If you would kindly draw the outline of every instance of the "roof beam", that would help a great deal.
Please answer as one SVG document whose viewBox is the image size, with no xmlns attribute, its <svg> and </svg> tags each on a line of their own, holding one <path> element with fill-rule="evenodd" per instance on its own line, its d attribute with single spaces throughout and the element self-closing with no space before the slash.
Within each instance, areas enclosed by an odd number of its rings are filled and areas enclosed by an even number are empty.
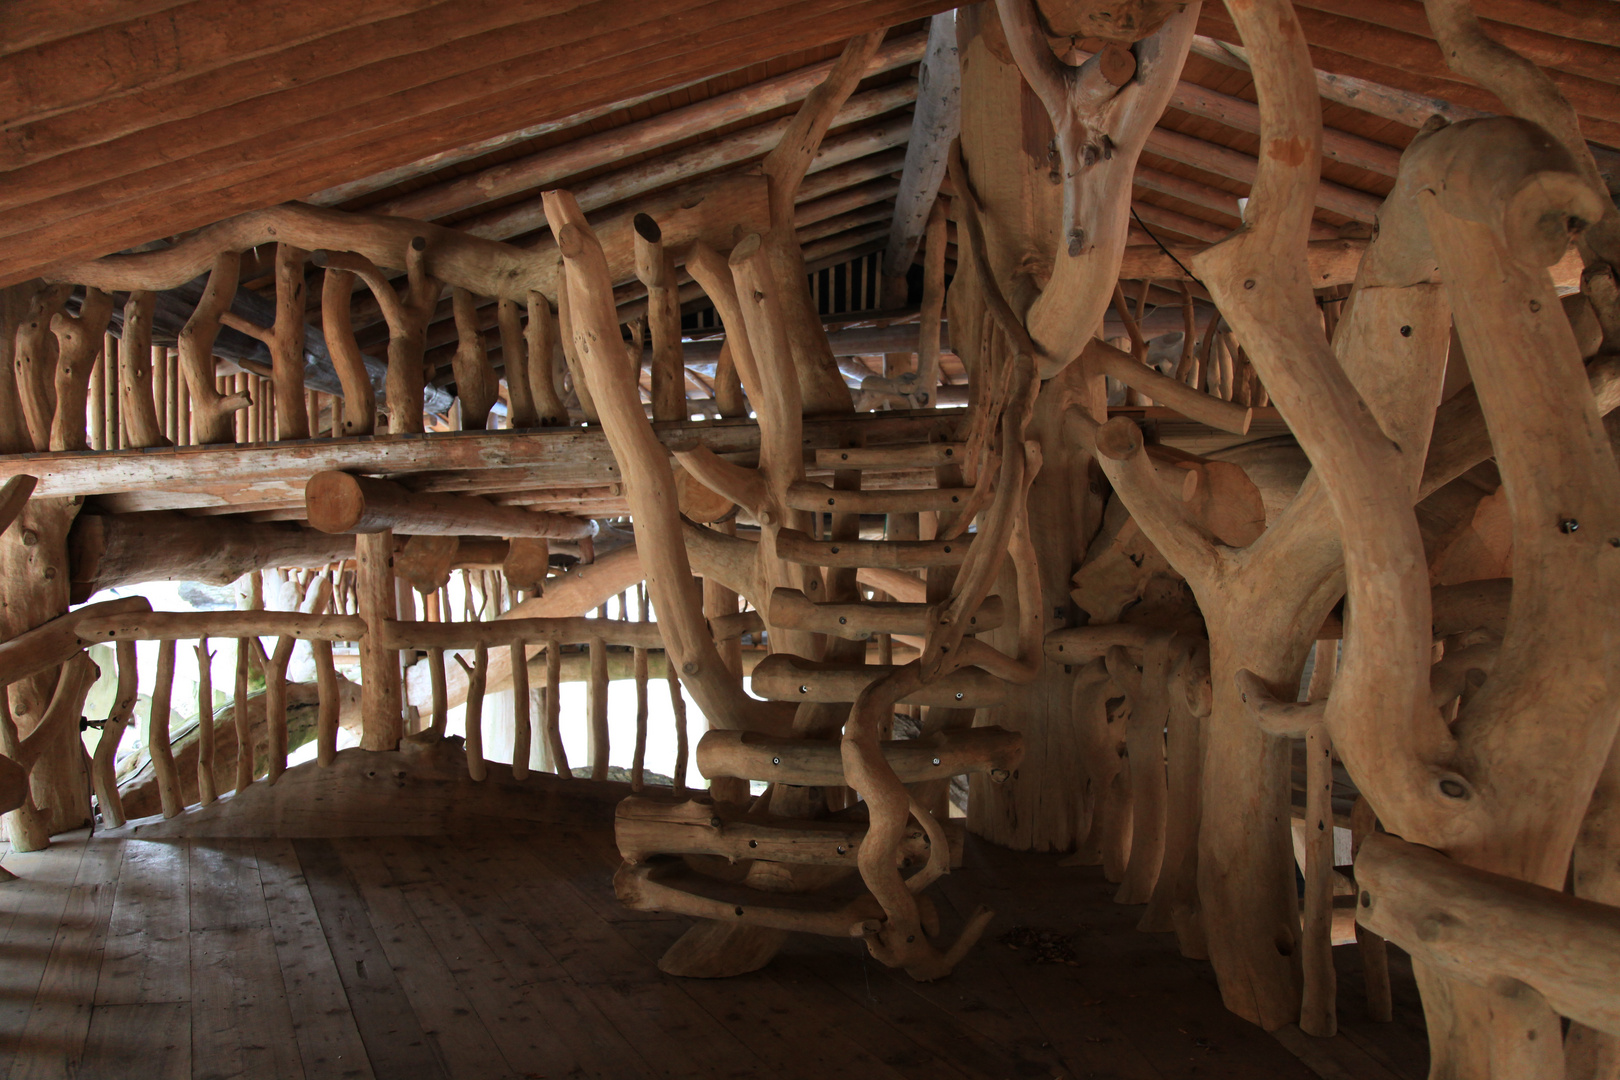
<svg viewBox="0 0 1620 1080">
<path fill-rule="evenodd" d="M 1421 128 L 1430 116 L 1439 115 L 1453 122 L 1496 115 L 1488 111 L 1454 103 L 1447 99 L 1396 87 L 1369 79 L 1316 69 L 1315 74 L 1319 94 L 1324 100 L 1389 120 L 1414 129 Z M 1205 58 L 1242 71 L 1250 71 L 1247 49 L 1203 34 L 1194 37 L 1192 51 Z M 1599 169 L 1611 191 L 1620 190 L 1620 153 L 1588 142 L 1588 148 L 1593 154 Z M 1527 4 L 1534 4 L 1537 0 L 1523 0 Z"/>
<path fill-rule="evenodd" d="M 367 211 L 431 221 L 525 191 L 553 187 L 565 178 L 645 153 L 801 100 L 832 71 L 836 58 L 641 120 L 582 137 L 557 146 L 410 192 L 371 207 Z M 922 57 L 926 36 L 919 33 L 884 42 L 864 72 L 867 77 L 915 62 Z M 857 108 L 843 122 L 856 119 Z"/>
<path fill-rule="evenodd" d="M 961 75 L 957 44 L 955 11 L 939 13 L 931 18 L 926 52 L 918 76 L 918 95 L 898 194 L 883 260 L 885 305 L 904 302 L 904 278 L 913 261 L 947 168 L 950 144 L 960 131 Z M 891 294 L 901 292 L 898 299 Z"/>
<path fill-rule="evenodd" d="M 832 0 L 812 7 L 779 0 L 654 0 L 638 6 L 599 0 L 547 17 L 537 40 L 497 34 L 469 68 L 448 71 L 436 52 L 432 65 L 418 57 L 272 93 L 182 122 L 174 132 L 160 126 L 85 150 L 101 164 L 71 163 L 65 175 L 46 176 L 25 168 L 7 176 L 12 212 L 1 216 L 0 285 L 29 277 L 53 261 L 89 257 L 204 226 L 210 222 L 541 121 L 715 73 L 716 56 L 730 69 L 930 14 L 947 0 Z M 177 148 L 188 128 L 211 132 L 210 147 Z M 464 0 L 458 11 L 513 6 L 503 0 Z"/>
</svg>

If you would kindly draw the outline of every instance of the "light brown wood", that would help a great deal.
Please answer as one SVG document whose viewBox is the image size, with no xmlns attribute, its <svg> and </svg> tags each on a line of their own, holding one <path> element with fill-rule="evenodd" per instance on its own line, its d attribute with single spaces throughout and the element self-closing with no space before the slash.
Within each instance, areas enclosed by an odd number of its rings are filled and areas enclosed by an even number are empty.
<svg viewBox="0 0 1620 1080">
<path fill-rule="evenodd" d="M 76 636 L 85 645 L 106 641 L 139 640 L 182 640 L 212 636 L 229 637 L 245 634 L 286 636 L 290 639 L 341 641 L 359 641 L 365 636 L 366 625 L 360 617 L 348 616 L 314 615 L 298 612 L 243 611 L 201 612 L 152 612 L 135 608 L 128 611 L 107 613 L 85 609 L 76 612 Z"/>
<path fill-rule="evenodd" d="M 654 218 L 641 213 L 633 219 L 637 277 L 647 289 L 647 318 L 651 339 L 651 378 L 652 414 L 655 421 L 687 420 L 684 369 L 681 348 L 680 314 L 674 260 L 662 241 L 662 232 Z M 637 356 L 636 365 L 639 373 L 640 360 Z"/>
<path fill-rule="evenodd" d="M 414 492 L 394 482 L 332 471 L 314 474 L 305 487 L 306 508 L 312 526 L 326 533 L 371 533 L 391 529 L 407 534 L 436 535 L 488 535 L 562 539 L 578 539 L 592 534 L 592 522 L 567 515 L 496 505 L 478 497 Z"/>
<path fill-rule="evenodd" d="M 145 740 L 157 775 L 164 818 L 174 818 L 184 809 L 180 796 L 178 776 L 170 743 L 170 714 L 176 644 L 172 639 L 159 642 L 156 676 L 152 692 Z"/>
<path fill-rule="evenodd" d="M 87 289 L 77 317 L 60 312 L 51 317 L 50 328 L 57 339 L 54 394 L 55 410 L 49 429 L 49 450 L 90 450 L 87 428 L 87 409 L 93 365 L 102 346 L 113 305 L 113 296 L 96 289 Z"/>
<path fill-rule="evenodd" d="M 91 771 L 98 807 L 108 828 L 117 828 L 127 820 L 117 786 L 115 769 L 117 748 L 132 717 L 138 699 L 138 674 L 136 666 L 136 646 L 134 642 L 120 642 L 117 647 L 117 692 L 92 758 Z"/>
<path fill-rule="evenodd" d="M 482 714 L 488 658 L 487 649 L 481 645 L 474 648 L 474 661 L 471 666 L 457 653 L 456 660 L 468 676 L 465 715 L 466 749 L 466 767 L 470 779 L 481 782 L 487 777 L 487 764 L 483 755 L 483 729 Z"/>
<path fill-rule="evenodd" d="M 1358 921 L 1412 953 L 1414 958 L 1470 984 L 1489 987 L 1495 979 L 1511 978 L 1539 993 L 1556 1012 L 1606 1032 L 1620 1029 L 1612 987 L 1616 948 L 1620 948 L 1620 916 L 1612 907 L 1568 895 L 1556 890 L 1459 864 L 1441 853 L 1380 833 L 1366 838 L 1357 861 Z"/>
<path fill-rule="evenodd" d="M 214 802 L 218 794 L 214 771 L 215 758 L 214 709 L 211 666 L 214 654 L 208 650 L 208 637 L 202 636 L 195 647 L 198 669 L 198 753 L 196 765 L 199 802 L 205 806 Z"/>
<path fill-rule="evenodd" d="M 319 699 L 317 725 L 317 763 L 323 767 L 331 767 L 337 754 L 336 740 L 341 706 L 339 683 L 332 643 L 323 639 L 312 642 L 317 675 Z M 442 733 L 442 709 L 435 712 L 435 719 Z"/>
<path fill-rule="evenodd" d="M 384 644 L 380 633 L 370 631 L 360 641 L 362 697 L 362 749 L 387 750 L 396 748 L 403 733 L 403 706 L 398 653 Z M 392 620 L 396 612 L 393 566 L 393 539 L 390 531 L 358 534 L 356 538 L 358 613 L 368 628 L 380 627 L 385 620 Z"/>
<path fill-rule="evenodd" d="M 1336 983 L 1332 953 L 1332 892 L 1334 815 L 1332 809 L 1332 741 L 1326 725 L 1318 722 L 1306 734 L 1306 808 L 1304 825 L 1306 862 L 1303 871 L 1305 879 L 1303 942 L 1303 992 L 1299 1027 L 1309 1035 L 1326 1038 L 1337 1034 Z M 1319 670 L 1325 668 L 1319 655 Z"/>
<path fill-rule="evenodd" d="M 461 410 L 462 428 L 468 430 L 480 430 L 487 427 L 490 410 L 497 398 L 496 376 L 489 360 L 477 322 L 475 299 L 466 289 L 457 287 L 452 289 L 458 345 L 452 362 Z"/>
<path fill-rule="evenodd" d="M 376 426 L 376 394 L 355 338 L 348 298 L 354 290 L 355 272 L 328 265 L 323 276 L 321 312 L 323 334 L 343 391 L 341 400 L 342 422 L 332 424 L 332 436 L 372 435 Z M 340 400 L 334 398 L 334 409 Z"/>
<path fill-rule="evenodd" d="M 173 445 L 163 434 L 154 403 L 151 337 L 154 298 L 151 292 L 132 289 L 124 308 L 119 361 L 119 413 L 125 444 L 133 449 Z"/>
</svg>

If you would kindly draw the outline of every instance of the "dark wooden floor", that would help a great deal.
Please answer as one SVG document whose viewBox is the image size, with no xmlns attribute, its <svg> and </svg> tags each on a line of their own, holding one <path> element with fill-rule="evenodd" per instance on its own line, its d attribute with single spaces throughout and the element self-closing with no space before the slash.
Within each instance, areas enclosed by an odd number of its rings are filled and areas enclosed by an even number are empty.
<svg viewBox="0 0 1620 1080">
<path fill-rule="evenodd" d="M 722 981 L 680 980 L 660 974 L 654 963 L 686 921 L 626 912 L 613 899 L 609 878 L 615 860 L 608 832 L 552 830 L 463 839 L 141 841 L 70 836 L 43 853 L 6 855 L 3 864 L 22 879 L 0 887 L 0 1076 L 363 1078 L 757 1077 L 863 1080 L 1053 1077 L 1421 1080 L 1426 1071 L 1421 1021 L 1408 975 L 1398 984 L 1395 1024 L 1366 1023 L 1357 972 L 1342 973 L 1340 1037 L 1313 1041 L 1294 1030 L 1272 1037 L 1224 1012 L 1208 967 L 1179 958 L 1171 937 L 1132 930 L 1140 910 L 1115 906 L 1097 870 L 1058 867 L 1055 856 L 1018 855 L 969 841 L 967 865 L 935 888 L 948 926 L 983 901 L 1000 913 L 985 940 L 947 981 L 923 985 L 874 963 L 857 941 L 799 938 L 763 973 Z M 1036 962 L 998 939 L 1016 926 L 1069 935 L 1075 963 Z"/>
</svg>

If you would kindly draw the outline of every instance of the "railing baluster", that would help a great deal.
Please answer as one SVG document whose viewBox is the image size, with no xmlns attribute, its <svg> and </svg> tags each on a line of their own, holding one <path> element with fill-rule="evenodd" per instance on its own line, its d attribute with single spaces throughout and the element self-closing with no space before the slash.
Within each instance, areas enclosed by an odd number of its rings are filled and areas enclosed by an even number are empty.
<svg viewBox="0 0 1620 1080">
<path fill-rule="evenodd" d="M 132 715 L 138 698 L 138 670 L 136 660 L 136 642 L 121 641 L 116 644 L 118 676 L 117 696 L 112 709 L 102 729 L 101 736 L 92 759 L 92 778 L 104 821 L 109 828 L 118 828 L 127 820 L 116 781 L 116 752 Z"/>
<path fill-rule="evenodd" d="M 466 754 L 470 779 L 482 782 L 487 774 L 487 766 L 483 754 L 482 710 L 487 670 L 487 648 L 481 644 L 474 648 L 475 663 L 470 667 L 459 653 L 455 654 L 457 661 L 468 674 L 469 682 L 465 710 L 466 742 Z"/>
<path fill-rule="evenodd" d="M 333 642 L 326 640 L 316 640 L 311 642 L 315 660 L 318 692 L 317 741 L 317 762 L 322 767 L 331 767 L 337 754 L 336 739 L 341 707 L 340 688 L 335 663 Z M 442 682 L 442 667 L 440 677 Z"/>
<path fill-rule="evenodd" d="M 178 815 L 184 808 L 180 793 L 177 771 L 170 742 L 170 716 L 176 645 L 175 640 L 161 640 L 159 646 L 156 680 L 151 700 L 147 729 L 147 742 L 159 789 L 163 816 L 167 819 Z"/>
<path fill-rule="evenodd" d="M 558 776 L 567 778 L 572 776 L 560 730 L 560 641 L 553 639 L 546 643 L 546 686 L 545 691 L 546 735 L 551 747 L 553 766 Z"/>
<path fill-rule="evenodd" d="M 198 748 L 197 767 L 200 805 L 210 805 L 217 799 L 217 788 L 214 775 L 215 741 L 213 718 L 213 695 L 211 677 L 211 662 L 214 655 L 208 651 L 208 638 L 202 637 L 195 648 L 198 666 Z"/>
<path fill-rule="evenodd" d="M 233 709 L 234 726 L 237 734 L 237 747 L 235 791 L 240 796 L 253 782 L 253 750 L 247 706 L 249 679 L 250 643 L 256 639 L 243 638 L 237 640 L 236 672 Z"/>
<path fill-rule="evenodd" d="M 519 641 L 510 646 L 514 724 L 514 743 L 512 755 L 512 772 L 515 780 L 525 779 L 528 774 L 532 738 L 527 657 L 527 646 Z"/>
</svg>

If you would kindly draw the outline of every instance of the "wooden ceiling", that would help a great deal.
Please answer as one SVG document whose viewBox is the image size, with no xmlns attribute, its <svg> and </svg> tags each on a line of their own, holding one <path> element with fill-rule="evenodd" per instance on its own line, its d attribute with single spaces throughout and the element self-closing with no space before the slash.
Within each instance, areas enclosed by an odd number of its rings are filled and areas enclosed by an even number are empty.
<svg viewBox="0 0 1620 1080">
<path fill-rule="evenodd" d="M 539 190 L 571 186 L 589 209 L 621 205 L 756 160 L 849 35 L 878 26 L 892 27 L 882 54 L 841 116 L 801 200 L 798 224 L 813 260 L 829 261 L 883 244 L 909 129 L 928 15 L 947 7 L 941 0 L 652 0 L 644 3 L 369 0 L 343 5 L 303 0 L 239 8 L 201 2 L 94 2 L 77 6 L 71 37 L 51 0 L 15 0 L 0 42 L 0 95 L 8 117 L 0 162 L 0 284 L 26 278 L 50 263 L 128 249 L 246 210 L 292 199 L 420 218 L 527 245 L 540 235 Z M 1391 184 L 1398 155 L 1430 110 L 1462 116 L 1501 108 L 1491 95 L 1448 72 L 1418 0 L 1298 0 L 1322 82 L 1328 140 L 1317 217 L 1322 238 L 1365 224 Z M 1257 145 L 1253 87 L 1224 6 L 1206 2 L 1181 87 L 1142 159 L 1134 199 L 1141 226 L 1164 240 L 1214 241 L 1236 225 Z M 1599 148 L 1620 146 L 1620 6 L 1612 0 L 1478 0 L 1489 30 L 1549 69 Z"/>
</svg>

